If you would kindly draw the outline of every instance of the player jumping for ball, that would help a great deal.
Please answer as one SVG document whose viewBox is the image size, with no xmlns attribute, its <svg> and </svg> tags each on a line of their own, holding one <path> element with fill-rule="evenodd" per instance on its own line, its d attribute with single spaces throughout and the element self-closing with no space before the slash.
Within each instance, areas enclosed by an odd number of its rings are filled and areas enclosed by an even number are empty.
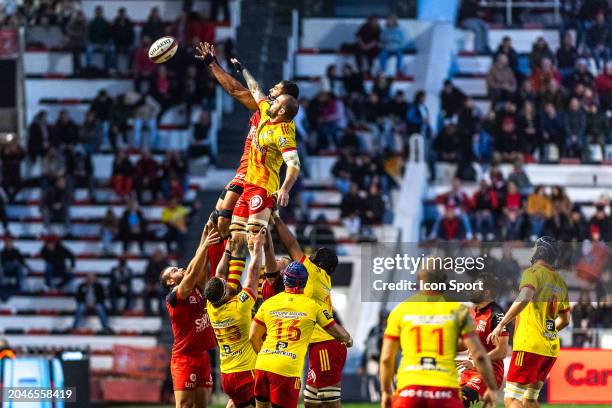
<svg viewBox="0 0 612 408">
<path fill-rule="evenodd" d="M 504 374 L 504 364 L 503 360 L 506 356 L 508 351 L 508 332 L 504 330 L 498 344 L 486 343 L 487 336 L 499 325 L 504 316 L 503 310 L 494 300 L 497 294 L 497 283 L 494 277 L 488 274 L 482 274 L 476 278 L 475 282 L 482 282 L 483 290 L 473 291 L 471 299 L 475 307 L 470 308 L 470 313 L 475 325 L 478 336 L 485 348 L 491 360 L 496 382 L 498 388 L 502 385 Z M 487 389 L 483 376 L 479 373 L 474 364 L 471 354 L 469 359 L 458 363 L 458 367 L 464 368 L 460 377 L 464 407 L 468 408 L 482 398 Z M 459 347 L 460 351 L 468 349 L 460 342 Z"/>
<path fill-rule="evenodd" d="M 250 91 L 223 69 L 217 62 L 213 45 L 206 43 L 200 43 L 195 57 L 205 62 L 210 70 L 224 90 L 248 109 L 252 114 L 249 120 L 249 130 L 244 144 L 244 148 L 236 174 L 232 180 L 228 183 L 217 202 L 216 207 L 211 216 L 212 222 L 216 224 L 223 238 L 227 238 L 230 233 L 235 244 L 230 263 L 227 282 L 230 287 L 237 288 L 245 265 L 247 251 L 245 234 L 248 220 L 248 213 L 240 215 L 236 214 L 234 209 L 245 188 L 245 182 L 253 138 L 257 132 L 260 121 L 260 112 L 258 106 L 258 102 Z M 282 80 L 271 88 L 267 96 L 268 101 L 272 101 L 283 95 L 288 95 L 296 99 L 299 95 L 299 88 L 293 81 Z M 217 259 L 211 259 L 211 267 L 215 270 L 221 255 L 222 248 Z"/>
<path fill-rule="evenodd" d="M 206 269 L 208 249 L 220 240 L 219 234 L 215 232 L 209 233 L 205 227 L 198 249 L 186 269 L 173 266 L 165 268 L 160 275 L 160 280 L 163 286 L 170 291 L 166 299 L 166 305 L 171 321 L 174 338 L 172 350 L 171 367 L 173 386 L 177 408 L 205 408 L 207 403 L 208 395 L 212 387 L 212 378 L 208 350 L 215 347 L 214 335 L 206 311 L 203 291 L 207 278 Z"/>
<path fill-rule="evenodd" d="M 522 407 L 533 408 L 539 407 L 538 399 L 541 388 L 555 362 L 560 349 L 558 332 L 568 325 L 570 310 L 567 287 L 563 279 L 553 267 L 559 256 L 557 244 L 552 237 L 541 237 L 535 243 L 535 250 L 531 260 L 532 265 L 523 272 L 518 295 L 502 320 L 488 336 L 487 341 L 496 344 L 504 334 L 504 327 L 518 317 L 515 327 L 513 341 L 513 350 L 506 382 L 504 401 L 507 408 L 518 408 Z"/>
</svg>

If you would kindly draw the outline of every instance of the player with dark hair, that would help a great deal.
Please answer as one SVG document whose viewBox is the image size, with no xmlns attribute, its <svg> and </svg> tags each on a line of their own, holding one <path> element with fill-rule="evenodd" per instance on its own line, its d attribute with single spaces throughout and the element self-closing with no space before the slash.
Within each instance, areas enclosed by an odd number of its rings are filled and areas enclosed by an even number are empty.
<svg viewBox="0 0 612 408">
<path fill-rule="evenodd" d="M 203 289 L 207 280 L 206 266 L 208 249 L 220 240 L 218 233 L 209 231 L 205 227 L 198 249 L 186 269 L 170 266 L 164 269 L 160 275 L 160 283 L 171 292 L 166 297 L 166 305 L 172 326 L 174 339 L 172 348 L 171 371 L 176 404 L 176 408 L 194 408 L 206 407 L 209 392 L 212 388 L 212 378 L 208 350 L 215 347 L 214 336 L 206 310 Z"/>
<path fill-rule="evenodd" d="M 485 347 L 492 364 L 496 382 L 498 388 L 502 386 L 504 374 L 504 364 L 503 360 L 506 356 L 508 351 L 508 332 L 504 330 L 498 344 L 486 343 L 487 337 L 498 325 L 504 316 L 503 309 L 493 300 L 497 297 L 498 285 L 496 279 L 490 274 L 481 274 L 474 280 L 481 283 L 483 289 L 472 292 L 471 300 L 475 306 L 470 309 L 470 314 L 476 327 L 476 332 L 481 342 Z M 487 388 L 482 376 L 475 367 L 472 356 L 467 360 L 463 360 L 456 365 L 462 370 L 460 381 L 464 407 L 468 408 L 482 398 Z M 460 340 L 458 351 L 462 351 L 467 349 Z"/>
<path fill-rule="evenodd" d="M 380 378 L 382 395 L 381 404 L 382 408 L 426 408 L 430 407 L 443 408 L 463 408 L 455 360 L 458 341 L 460 338 L 469 351 L 475 366 L 488 387 L 482 398 L 484 407 L 495 406 L 497 395 L 497 387 L 490 359 L 475 332 L 474 326 L 467 307 L 458 302 L 447 300 L 440 291 L 421 291 L 395 307 L 389 316 L 384 336 L 380 360 Z M 443 283 L 447 279 L 443 269 L 421 269 L 417 274 L 417 280 L 427 283 Z M 401 349 L 401 362 L 397 372 L 397 388 L 393 395 L 392 386 L 396 366 L 397 356 Z"/>
<path fill-rule="evenodd" d="M 341 385 L 342 373 L 346 360 L 347 351 L 345 346 L 331 336 L 321 327 L 317 326 L 310 341 L 309 350 L 309 369 L 306 386 L 304 390 L 304 403 L 307 408 L 315 406 L 330 407 L 337 407 L 341 405 Z M 275 212 L 272 219 L 280 239 L 292 260 L 302 263 L 308 272 L 308 284 L 305 289 L 304 293 L 326 309 L 329 314 L 333 315 L 333 310 L 331 298 L 331 276 L 335 271 L 338 264 L 338 258 L 334 251 L 325 247 L 316 249 L 309 257 L 305 256 L 299 244 L 287 226 Z"/>
<path fill-rule="evenodd" d="M 252 311 L 257 298 L 258 276 L 259 269 L 263 256 L 262 252 L 267 232 L 262 229 L 259 234 L 251 236 L 248 244 L 251 260 L 244 286 L 239 293 L 227 286 L 226 281 L 227 271 L 224 267 L 228 254 L 226 253 L 217 271 L 216 276 L 207 283 L 204 294 L 210 304 L 208 311 L 213 329 L 219 345 L 222 389 L 231 399 L 237 408 L 255 406 L 254 393 L 254 370 L 257 356 L 249 340 L 249 333 L 252 317 Z"/>
<path fill-rule="evenodd" d="M 250 337 L 254 350 L 258 353 L 255 376 L 255 395 L 258 407 L 285 407 L 289 408 L 297 407 L 299 397 L 300 381 L 305 357 L 310 339 L 316 326 L 321 327 L 329 334 L 349 347 L 353 344 L 351 337 L 346 330 L 336 323 L 331 313 L 312 299 L 303 293 L 310 277 L 304 265 L 297 262 L 293 262 L 284 269 L 283 278 L 285 290 L 262 303 L 254 318 L 251 326 Z"/>
<path fill-rule="evenodd" d="M 536 240 L 531 261 L 532 265 L 523 272 L 517 297 L 503 318 L 489 335 L 486 341 L 497 344 L 503 336 L 505 327 L 518 317 L 515 327 L 513 341 L 513 350 L 506 382 L 504 398 L 506 407 L 511 408 L 525 407 L 530 408 L 539 406 L 538 399 L 541 388 L 555 362 L 560 349 L 559 332 L 569 324 L 570 308 L 566 283 L 554 268 L 559 255 L 557 243 L 553 238 L 545 236 Z"/>
<path fill-rule="evenodd" d="M 257 102 L 251 92 L 222 68 L 217 62 L 213 44 L 201 43 L 196 49 L 196 58 L 204 61 L 223 89 L 231 96 L 253 113 L 249 120 L 249 130 L 245 140 L 243 153 L 234 178 L 228 183 L 217 201 L 215 209 L 211 215 L 211 223 L 216 224 L 224 240 L 231 233 L 233 239 L 236 244 L 233 251 L 227 283 L 231 287 L 238 287 L 245 264 L 247 251 L 245 234 L 248 220 L 248 216 L 234 216 L 234 209 L 244 189 L 252 141 L 254 136 L 257 132 L 260 120 L 260 114 Z M 293 81 L 283 80 L 268 90 L 267 100 L 272 101 L 282 95 L 289 95 L 297 99 L 299 95 L 299 88 Z M 221 253 L 218 257 L 211 261 L 211 270 L 216 270 Z"/>
</svg>

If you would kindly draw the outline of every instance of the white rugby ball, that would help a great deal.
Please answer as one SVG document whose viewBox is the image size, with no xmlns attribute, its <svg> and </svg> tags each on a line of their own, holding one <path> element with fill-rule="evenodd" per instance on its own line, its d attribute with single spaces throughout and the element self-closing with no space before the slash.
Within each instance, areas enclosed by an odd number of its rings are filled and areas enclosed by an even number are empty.
<svg viewBox="0 0 612 408">
<path fill-rule="evenodd" d="M 178 43 L 173 37 L 167 36 L 157 39 L 150 47 L 148 53 L 149 58 L 156 64 L 164 63 L 174 56 L 178 48 Z"/>
</svg>

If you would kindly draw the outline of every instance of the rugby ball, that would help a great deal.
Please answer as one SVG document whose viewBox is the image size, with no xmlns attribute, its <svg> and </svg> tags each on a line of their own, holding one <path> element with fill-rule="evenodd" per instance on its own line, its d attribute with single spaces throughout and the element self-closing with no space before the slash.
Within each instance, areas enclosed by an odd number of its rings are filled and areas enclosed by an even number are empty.
<svg viewBox="0 0 612 408">
<path fill-rule="evenodd" d="M 158 39 L 149 47 L 148 55 L 152 62 L 158 64 L 163 63 L 167 61 L 174 56 L 178 48 L 178 43 L 173 37 L 167 36 Z"/>
</svg>

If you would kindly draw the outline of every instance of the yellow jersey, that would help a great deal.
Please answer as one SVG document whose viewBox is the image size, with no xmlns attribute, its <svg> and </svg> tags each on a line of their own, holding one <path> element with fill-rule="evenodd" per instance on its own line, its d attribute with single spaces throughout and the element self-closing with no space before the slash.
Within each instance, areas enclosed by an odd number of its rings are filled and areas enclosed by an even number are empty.
<svg viewBox="0 0 612 408">
<path fill-rule="evenodd" d="M 327 329 L 335 324 L 333 317 L 326 309 L 304 294 L 294 294 L 286 292 L 281 292 L 262 303 L 254 318 L 256 322 L 266 327 L 266 337 L 257 358 L 255 368 L 288 377 L 301 377 L 305 358 L 312 333 L 316 324 Z"/>
<path fill-rule="evenodd" d="M 409 298 L 395 307 L 389 315 L 384 337 L 399 340 L 402 354 L 400 365 L 397 372 L 397 390 L 412 385 L 459 388 L 458 377 L 455 360 L 458 339 L 462 337 L 476 335 L 473 323 L 468 308 L 458 302 L 450 302 L 445 300 L 442 295 L 430 296 L 423 294 L 418 294 Z"/>
<path fill-rule="evenodd" d="M 284 161 L 282 153 L 297 149 L 296 144 L 296 136 L 295 125 L 293 121 L 287 122 L 273 122 L 267 113 L 271 103 L 266 100 L 261 100 L 259 104 L 260 119 L 258 127 L 251 144 L 245 181 L 250 184 L 265 188 L 268 194 L 272 194 L 278 190 L 280 186 L 279 170 Z"/>
<path fill-rule="evenodd" d="M 211 324 L 218 342 L 220 354 L 220 367 L 222 373 L 230 373 L 253 370 L 255 366 L 257 355 L 253 349 L 249 339 L 249 334 L 251 322 L 252 310 L 255 304 L 255 295 L 247 288 L 243 288 L 241 292 L 234 296 L 221 306 L 216 307 L 209 303 L 207 310 Z"/>
<path fill-rule="evenodd" d="M 319 305 L 325 308 L 331 316 L 333 313 L 331 298 L 331 278 L 327 272 L 317 266 L 307 257 L 304 255 L 300 261 L 304 266 L 308 273 L 308 278 L 306 286 L 304 289 L 304 294 L 314 300 Z M 311 338 L 311 343 L 316 343 L 324 341 L 332 340 L 333 336 L 328 333 L 321 327 L 317 324 Z"/>
<path fill-rule="evenodd" d="M 545 356 L 555 357 L 559 354 L 560 343 L 555 324 L 555 320 L 560 312 L 569 310 L 568 290 L 565 281 L 552 267 L 544 263 L 539 262 L 524 270 L 519 288 L 530 287 L 535 291 L 533 299 L 516 318 L 513 342 L 513 350 L 524 351 Z"/>
</svg>

